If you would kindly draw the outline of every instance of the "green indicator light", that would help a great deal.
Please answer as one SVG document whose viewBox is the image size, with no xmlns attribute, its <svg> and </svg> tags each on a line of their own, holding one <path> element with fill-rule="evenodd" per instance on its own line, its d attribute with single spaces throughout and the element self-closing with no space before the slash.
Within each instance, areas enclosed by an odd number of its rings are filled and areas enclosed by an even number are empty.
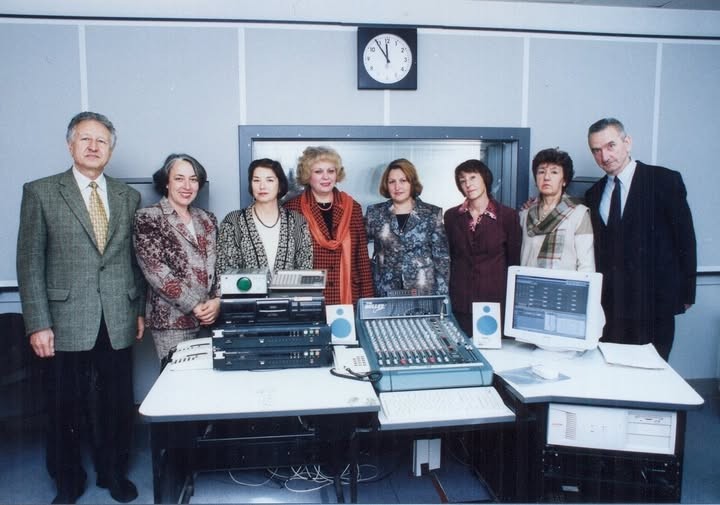
<svg viewBox="0 0 720 505">
<path fill-rule="evenodd" d="M 240 277 L 242 278 L 239 278 L 236 284 L 238 289 L 241 291 L 246 291 L 250 290 L 252 286 L 252 282 L 249 278 L 245 277 Z"/>
</svg>

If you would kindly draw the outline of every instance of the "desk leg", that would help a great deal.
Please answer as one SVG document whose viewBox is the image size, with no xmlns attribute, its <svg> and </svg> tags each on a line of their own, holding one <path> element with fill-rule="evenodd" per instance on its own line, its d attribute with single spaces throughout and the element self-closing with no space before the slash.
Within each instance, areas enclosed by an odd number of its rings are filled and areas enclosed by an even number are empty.
<svg viewBox="0 0 720 505">
<path fill-rule="evenodd" d="M 334 485 L 337 499 L 337 503 L 345 503 L 344 496 L 344 492 L 342 486 L 342 479 L 339 473 L 334 476 Z"/>
<path fill-rule="evenodd" d="M 152 461 L 153 483 L 153 495 L 155 504 L 159 504 L 163 503 L 163 492 L 164 470 L 166 463 L 166 453 L 161 442 L 164 437 L 162 431 L 155 425 L 151 425 L 151 451 Z"/>
<path fill-rule="evenodd" d="M 350 499 L 353 504 L 357 503 L 358 495 L 358 484 L 359 476 L 358 463 L 356 459 L 351 465 L 350 472 L 351 470 L 350 491 Z"/>
<path fill-rule="evenodd" d="M 357 503 L 358 495 L 359 469 L 359 441 L 357 432 L 353 432 L 350 437 L 349 441 L 350 469 L 350 500 L 353 504 Z"/>
<path fill-rule="evenodd" d="M 153 478 L 153 498 L 155 504 L 187 502 L 192 493 L 192 476 L 188 476 L 186 465 L 182 457 L 178 457 L 178 451 L 169 447 L 169 441 L 172 437 L 170 425 L 165 423 L 156 423 L 151 425 L 151 447 Z M 190 493 L 186 492 L 189 488 Z"/>
<path fill-rule="evenodd" d="M 522 502 L 535 501 L 530 497 L 534 495 L 530 485 L 533 479 L 530 474 L 534 469 L 535 463 L 535 456 L 531 449 L 530 443 L 531 415 L 525 405 L 518 403 L 516 406 L 516 436 L 514 446 L 514 455 L 516 467 L 515 486 L 515 492 L 512 498 L 513 501 Z"/>
</svg>

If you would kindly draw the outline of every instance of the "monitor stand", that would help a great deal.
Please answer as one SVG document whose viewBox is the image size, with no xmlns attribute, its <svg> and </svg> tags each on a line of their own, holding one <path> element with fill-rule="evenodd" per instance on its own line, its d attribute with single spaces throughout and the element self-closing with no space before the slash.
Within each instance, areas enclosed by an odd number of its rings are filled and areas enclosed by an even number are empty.
<svg viewBox="0 0 720 505">
<path fill-rule="evenodd" d="M 583 351 L 565 350 L 552 350 L 540 348 L 536 348 L 531 353 L 534 362 L 543 364 L 566 359 L 573 359 L 583 354 Z"/>
</svg>

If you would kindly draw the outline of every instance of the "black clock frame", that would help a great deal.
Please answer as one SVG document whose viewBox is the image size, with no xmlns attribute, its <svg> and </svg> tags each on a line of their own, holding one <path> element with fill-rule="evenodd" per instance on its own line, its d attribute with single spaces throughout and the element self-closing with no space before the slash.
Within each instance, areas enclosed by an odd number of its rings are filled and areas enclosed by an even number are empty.
<svg viewBox="0 0 720 505">
<path fill-rule="evenodd" d="M 413 90 L 417 90 L 417 64 L 418 60 L 417 45 L 417 28 L 401 28 L 389 26 L 373 26 L 371 27 L 358 27 L 357 32 L 357 63 L 358 89 L 380 89 Z M 401 80 L 395 83 L 381 83 L 372 78 L 367 72 L 364 66 L 363 59 L 364 50 L 368 42 L 376 36 L 384 33 L 393 34 L 405 40 L 412 52 L 413 59 L 409 73 Z"/>
</svg>

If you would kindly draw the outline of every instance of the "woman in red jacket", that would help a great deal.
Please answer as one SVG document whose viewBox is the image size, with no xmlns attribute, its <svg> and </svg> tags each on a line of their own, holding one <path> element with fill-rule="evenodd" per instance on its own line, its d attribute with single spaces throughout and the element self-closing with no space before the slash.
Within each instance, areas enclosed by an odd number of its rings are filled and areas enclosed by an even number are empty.
<svg viewBox="0 0 720 505">
<path fill-rule="evenodd" d="M 464 332 L 472 336 L 472 302 L 499 302 L 504 307 L 508 266 L 519 264 L 522 236 L 518 213 L 513 209 L 500 204 L 491 195 L 493 176 L 491 171 L 482 161 L 470 159 L 458 165 L 455 170 L 455 180 L 457 188 L 465 196 L 465 201 L 460 205 L 447 210 L 444 216 L 445 229 L 448 238 L 451 264 L 449 292 L 454 315 Z"/>
<path fill-rule="evenodd" d="M 367 243 L 367 239 L 361 206 L 346 193 L 338 190 L 335 185 L 344 179 L 345 173 L 340 156 L 335 150 L 327 147 L 307 147 L 298 160 L 297 173 L 297 181 L 306 188 L 302 193 L 284 204 L 289 209 L 301 212 L 307 220 L 313 243 L 313 265 L 315 269 L 323 269 L 327 271 L 326 288 L 324 294 L 326 304 L 355 304 L 359 298 L 372 297 L 374 292 Z"/>
</svg>

